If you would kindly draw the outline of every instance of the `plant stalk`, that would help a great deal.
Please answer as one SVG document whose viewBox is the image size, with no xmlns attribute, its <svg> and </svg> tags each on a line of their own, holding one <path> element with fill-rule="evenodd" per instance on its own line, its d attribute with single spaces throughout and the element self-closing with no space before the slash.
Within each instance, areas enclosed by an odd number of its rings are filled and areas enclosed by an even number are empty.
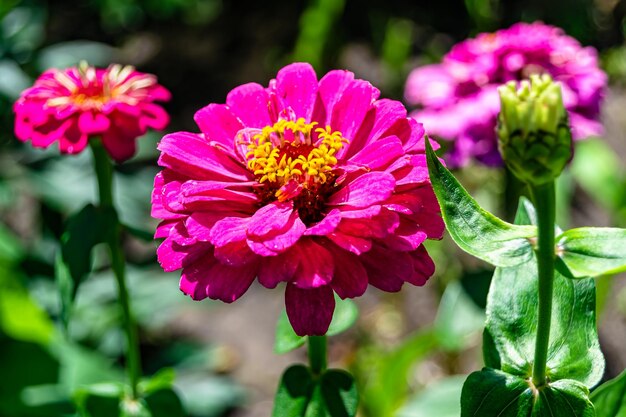
<svg viewBox="0 0 626 417">
<path fill-rule="evenodd" d="M 138 399 L 138 387 L 141 371 L 139 344 L 137 330 L 130 306 L 130 301 L 126 283 L 124 254 L 121 245 L 121 225 L 116 214 L 116 225 L 106 241 L 109 248 L 111 265 L 118 285 L 119 301 L 122 309 L 125 331 L 127 338 L 126 366 L 131 388 L 132 399 Z M 95 170 L 98 184 L 99 205 L 103 208 L 115 211 L 113 195 L 113 165 L 105 149 L 99 140 L 91 139 L 90 144 L 93 153 Z"/>
<path fill-rule="evenodd" d="M 554 180 L 549 183 L 531 188 L 531 195 L 537 211 L 538 223 L 538 247 L 536 251 L 538 266 L 538 322 L 533 372 L 532 378 L 533 384 L 537 387 L 543 387 L 547 382 L 546 372 L 551 322 L 554 279 L 555 253 L 555 216 L 556 208 L 555 187 Z"/>
<path fill-rule="evenodd" d="M 327 366 L 327 336 L 308 336 L 308 354 L 311 371 L 312 371 L 314 375 L 321 375 L 325 370 Z"/>
</svg>

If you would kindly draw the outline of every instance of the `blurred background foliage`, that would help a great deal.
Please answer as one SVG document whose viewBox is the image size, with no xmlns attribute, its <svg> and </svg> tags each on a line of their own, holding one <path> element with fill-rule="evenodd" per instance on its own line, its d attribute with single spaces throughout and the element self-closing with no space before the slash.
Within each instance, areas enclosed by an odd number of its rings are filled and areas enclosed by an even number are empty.
<svg viewBox="0 0 626 417">
<path fill-rule="evenodd" d="M 210 102 L 223 102 L 229 89 L 251 80 L 265 84 L 282 65 L 297 60 L 310 61 L 320 74 L 332 68 L 347 68 L 381 88 L 383 95 L 401 100 L 404 80 L 414 66 L 437 61 L 456 42 L 476 33 L 506 27 L 519 20 L 540 20 L 560 26 L 583 43 L 597 47 L 611 82 L 604 111 L 606 137 L 580 143 L 569 173 L 560 181 L 561 225 L 626 225 L 626 182 L 623 162 L 626 157 L 626 43 L 626 0 L 479 0 L 423 2 L 392 0 L 227 1 L 223 0 L 0 0 L 0 392 L 1 417 L 74 416 L 76 401 L 89 384 L 121 381 L 124 344 L 114 282 L 101 248 L 96 247 L 91 276 L 81 285 L 67 330 L 61 324 L 60 296 L 55 279 L 55 261 L 64 224 L 69 214 L 96 198 L 90 156 L 59 157 L 56 149 L 35 150 L 13 138 L 12 103 L 45 68 L 75 65 L 81 58 L 101 67 L 117 61 L 155 74 L 174 96 L 166 106 L 173 119 L 168 130 L 195 130 L 193 112 Z M 289 363 L 304 359 L 303 348 L 282 356 L 272 352 L 274 331 L 283 304 L 281 292 L 255 287 L 241 300 L 230 306 L 212 302 L 194 303 L 177 291 L 178 274 L 164 274 L 155 261 L 156 244 L 149 239 L 156 222 L 149 216 L 149 197 L 156 168 L 158 134 L 150 133 L 140 140 L 140 151 L 130 162 L 116 168 L 115 186 L 123 223 L 131 226 L 124 240 L 133 305 L 139 321 L 144 373 L 151 376 L 164 367 L 176 370 L 175 389 L 188 416 L 269 416 L 278 376 Z M 439 270 L 425 288 L 409 288 L 398 294 L 384 294 L 371 289 L 358 303 L 361 315 L 355 328 L 331 340 L 331 363 L 350 369 L 358 379 L 363 416 L 384 417 L 458 416 L 462 375 L 481 366 L 480 342 L 485 302 L 491 272 L 486 266 L 459 253 L 448 239 L 428 245 Z M 626 287 L 623 278 L 598 278 L 601 338 L 608 364 L 606 377 L 613 377 L 626 366 Z M 502 214 L 507 208 L 503 172 L 472 165 L 457 173 L 483 206 Z"/>
</svg>

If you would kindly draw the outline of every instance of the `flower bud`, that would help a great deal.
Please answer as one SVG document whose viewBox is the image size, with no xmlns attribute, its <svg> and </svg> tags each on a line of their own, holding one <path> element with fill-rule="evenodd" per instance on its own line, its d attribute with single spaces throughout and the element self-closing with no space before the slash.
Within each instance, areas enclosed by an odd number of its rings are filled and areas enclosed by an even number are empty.
<svg viewBox="0 0 626 417">
<path fill-rule="evenodd" d="M 557 178 L 572 157 L 572 140 L 568 120 L 568 115 L 563 104 L 560 85 L 554 82 L 548 74 L 532 75 L 530 81 L 525 80 L 518 84 L 512 81 L 498 88 L 501 101 L 497 130 L 499 141 L 499 150 L 506 164 L 516 177 L 526 183 L 533 185 L 541 185 Z"/>
</svg>

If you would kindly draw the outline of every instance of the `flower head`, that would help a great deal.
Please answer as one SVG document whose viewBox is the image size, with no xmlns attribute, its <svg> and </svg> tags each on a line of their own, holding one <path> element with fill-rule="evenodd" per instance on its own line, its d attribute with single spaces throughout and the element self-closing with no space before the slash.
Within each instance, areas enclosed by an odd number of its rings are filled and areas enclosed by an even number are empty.
<svg viewBox="0 0 626 417">
<path fill-rule="evenodd" d="M 303 335 L 320 335 L 327 331 L 334 309 L 334 293 L 343 298 L 361 296 L 369 284 L 385 291 L 399 291 L 404 282 L 422 286 L 434 271 L 434 266 L 422 244 L 428 238 L 441 238 L 444 228 L 437 203 L 429 181 L 424 152 L 426 139 L 421 125 L 407 117 L 405 108 L 397 101 L 378 99 L 379 92 L 370 84 L 345 71 L 332 71 L 319 80 L 310 64 L 296 63 L 281 69 L 267 88 L 253 83 L 240 86 L 229 93 L 225 104 L 210 104 L 196 113 L 195 119 L 202 133 L 179 132 L 165 136 L 160 143 L 162 172 L 157 175 L 152 200 L 154 217 L 162 219 L 155 236 L 165 238 L 158 250 L 159 261 L 166 271 L 182 269 L 180 289 L 194 299 L 211 298 L 231 302 L 242 296 L 257 277 L 261 285 L 272 289 L 284 281 L 287 313 L 296 333 Z"/>
<path fill-rule="evenodd" d="M 136 151 L 135 139 L 145 133 L 149 127 L 160 130 L 165 128 L 169 121 L 167 113 L 154 101 L 166 101 L 170 99 L 170 92 L 157 83 L 156 76 L 138 72 L 131 66 L 112 65 L 105 69 L 97 69 L 82 62 L 79 66 L 63 70 L 53 69 L 47 71 L 36 80 L 34 86 L 24 91 L 13 107 L 16 114 L 15 134 L 22 141 L 31 140 L 34 147 L 47 147 L 58 140 L 61 153 L 75 154 L 81 152 L 86 146 L 90 137 L 100 136 L 104 146 L 114 160 L 123 161 L 131 157 Z"/>
<path fill-rule="evenodd" d="M 411 115 L 423 123 L 428 133 L 451 141 L 447 162 L 453 166 L 463 166 L 473 158 L 488 165 L 498 165 L 502 162 L 497 150 L 495 128 L 500 106 L 497 87 L 507 82 L 527 79 L 532 74 L 548 74 L 562 86 L 564 106 L 568 111 L 574 140 L 601 134 L 603 129 L 599 121 L 600 106 L 608 78 L 598 66 L 597 52 L 592 47 L 583 47 L 574 39 L 564 34 L 562 29 L 536 22 L 531 24 L 519 23 L 509 28 L 492 33 L 484 33 L 455 45 L 440 64 L 430 65 L 415 69 L 408 78 L 405 93 L 408 102 L 421 107 Z"/>
<path fill-rule="evenodd" d="M 554 82 L 548 74 L 541 75 L 533 74 L 529 80 L 524 80 L 519 83 L 512 81 L 499 88 L 501 103 L 501 111 L 498 117 L 498 127 L 499 149 L 506 164 L 519 179 L 529 184 L 538 185 L 551 181 L 558 177 L 572 156 L 572 139 L 566 111 L 564 107 L 559 84 Z"/>
</svg>

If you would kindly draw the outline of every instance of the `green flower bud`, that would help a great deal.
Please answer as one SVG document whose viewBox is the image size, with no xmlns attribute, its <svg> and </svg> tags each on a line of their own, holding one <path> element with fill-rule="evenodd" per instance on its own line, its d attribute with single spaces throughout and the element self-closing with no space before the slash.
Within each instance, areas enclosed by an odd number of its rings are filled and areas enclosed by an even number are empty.
<svg viewBox="0 0 626 417">
<path fill-rule="evenodd" d="M 554 82 L 548 74 L 540 75 L 531 75 L 530 82 L 525 80 L 518 84 L 512 81 L 500 87 L 501 110 L 498 119 L 497 131 L 499 139 L 499 150 L 506 164 L 516 177 L 527 184 L 540 185 L 556 179 L 560 174 L 572 156 L 572 142 L 567 113 L 563 105 L 560 85 Z"/>
</svg>

